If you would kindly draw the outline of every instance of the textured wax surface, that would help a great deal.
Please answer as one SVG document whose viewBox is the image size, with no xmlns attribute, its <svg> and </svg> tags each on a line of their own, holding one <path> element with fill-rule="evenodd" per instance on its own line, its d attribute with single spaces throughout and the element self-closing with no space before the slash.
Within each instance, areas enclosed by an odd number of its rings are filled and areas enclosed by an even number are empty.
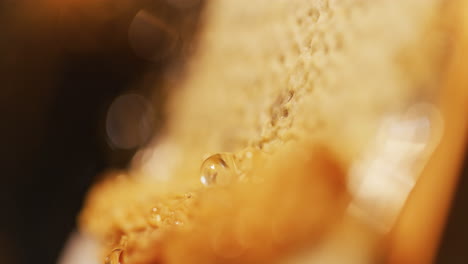
<svg viewBox="0 0 468 264">
<path fill-rule="evenodd" d="M 180 158 L 187 171 L 172 174 L 179 177 L 192 176 L 206 153 L 237 151 L 249 146 L 269 151 L 286 141 L 300 138 L 333 137 L 333 143 L 347 158 L 360 152 L 376 126 L 383 113 L 398 110 L 419 95 L 422 89 L 430 89 L 438 75 L 434 62 L 441 40 L 434 28 L 433 18 L 437 1 L 366 1 L 358 0 L 336 1 L 290 1 L 286 0 L 241 2 L 243 1 L 209 1 L 207 8 L 198 53 L 192 61 L 188 77 L 174 94 L 168 112 L 171 117 L 167 133 L 169 142 L 182 153 Z"/>
</svg>

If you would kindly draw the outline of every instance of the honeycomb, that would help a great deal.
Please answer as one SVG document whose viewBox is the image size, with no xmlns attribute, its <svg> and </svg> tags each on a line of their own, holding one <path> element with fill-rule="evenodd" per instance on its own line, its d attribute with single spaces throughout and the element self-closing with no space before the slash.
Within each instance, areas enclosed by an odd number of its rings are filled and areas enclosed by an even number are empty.
<svg viewBox="0 0 468 264">
<path fill-rule="evenodd" d="M 346 173 L 350 163 L 361 154 L 376 131 L 382 115 L 399 110 L 419 99 L 436 97 L 446 40 L 440 21 L 441 1 L 435 0 L 340 0 L 263 0 L 249 1 L 213 0 L 206 3 L 196 51 L 189 63 L 187 75 L 175 86 L 167 110 L 169 120 L 162 136 L 157 137 L 151 147 L 140 151 L 131 170 L 124 173 L 114 172 L 91 190 L 80 218 L 81 230 L 98 239 L 109 264 L 127 263 L 292 263 L 288 257 L 306 248 L 315 248 L 344 215 L 349 196 L 346 186 Z M 206 158 L 217 153 L 233 153 L 241 167 L 251 161 L 244 179 L 226 186 L 203 186 L 200 182 L 200 167 Z M 251 149 L 255 159 L 242 154 Z M 302 259 L 293 263 L 310 263 Z"/>
</svg>

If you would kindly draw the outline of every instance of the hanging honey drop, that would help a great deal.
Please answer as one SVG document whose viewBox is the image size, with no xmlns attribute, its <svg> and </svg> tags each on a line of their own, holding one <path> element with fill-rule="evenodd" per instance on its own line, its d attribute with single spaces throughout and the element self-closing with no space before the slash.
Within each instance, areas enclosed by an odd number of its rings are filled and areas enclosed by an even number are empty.
<svg viewBox="0 0 468 264">
<path fill-rule="evenodd" d="M 155 227 L 159 227 L 161 224 L 162 217 L 161 216 L 159 211 L 161 211 L 156 207 L 155 207 L 151 209 L 151 212 L 148 221 L 151 226 Z"/>
<path fill-rule="evenodd" d="M 201 183 L 207 186 L 211 186 L 215 184 L 222 185 L 226 185 L 230 183 L 234 180 L 235 176 L 235 165 L 233 159 L 232 154 L 216 154 L 209 157 L 203 162 L 201 169 L 201 174 L 200 179 Z"/>
</svg>

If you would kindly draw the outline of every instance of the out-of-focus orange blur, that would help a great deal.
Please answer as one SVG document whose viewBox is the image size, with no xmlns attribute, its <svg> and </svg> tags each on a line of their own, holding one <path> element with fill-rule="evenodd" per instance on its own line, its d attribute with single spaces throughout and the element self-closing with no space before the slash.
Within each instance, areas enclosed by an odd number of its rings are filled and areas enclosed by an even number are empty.
<svg viewBox="0 0 468 264">
<path fill-rule="evenodd" d="M 455 37 L 454 46 L 447 66 L 438 104 L 444 120 L 444 134 L 407 203 L 402 215 L 393 233 L 393 244 L 391 254 L 391 263 L 431 263 L 437 255 L 437 251 L 447 219 L 457 188 L 457 183 L 464 179 L 459 179 L 462 169 L 464 156 L 466 151 L 468 130 L 468 77 L 466 73 L 468 69 L 468 20 L 465 15 L 468 10 L 468 4 L 460 0 L 461 6 L 457 5 L 456 10 L 451 10 L 457 18 L 458 23 L 453 26 Z M 462 261 L 463 256 L 444 256 L 451 263 Z M 456 241 L 442 241 L 442 243 L 453 243 Z M 463 230 L 462 225 L 455 228 Z M 466 192 L 466 190 L 459 189 L 459 192 Z"/>
</svg>

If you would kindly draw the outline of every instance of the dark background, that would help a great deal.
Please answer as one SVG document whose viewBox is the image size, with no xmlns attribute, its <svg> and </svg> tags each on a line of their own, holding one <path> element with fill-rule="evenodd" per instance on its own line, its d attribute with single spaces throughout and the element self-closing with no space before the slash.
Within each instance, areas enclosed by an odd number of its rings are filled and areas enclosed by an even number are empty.
<svg viewBox="0 0 468 264">
<path fill-rule="evenodd" d="M 42 0 L 33 1 L 19 0 L 0 0 L 0 202 L 0 263 L 54 263 L 69 234 L 75 227 L 75 220 L 87 189 L 99 173 L 108 168 L 124 168 L 135 149 L 120 150 L 109 146 L 103 126 L 107 110 L 111 102 L 119 95 L 130 91 L 138 93 L 152 100 L 157 114 L 162 110 L 166 91 L 158 90 L 158 85 L 166 81 L 169 69 L 183 67 L 183 62 L 192 46 L 192 38 L 201 4 L 183 8 L 171 6 L 162 1 L 136 0 L 82 0 L 78 1 Z M 468 200 L 468 178 L 466 167 L 438 258 L 438 263 L 467 263 L 468 237 L 468 214 L 464 208 Z M 147 27 L 140 34 L 150 42 L 136 53 L 129 42 L 129 28 L 137 13 L 143 8 L 170 27 L 170 32 Z M 152 75 L 151 88 L 141 81 Z M 155 59 L 148 59 L 155 54 L 163 54 Z M 164 122 L 164 115 L 159 114 L 159 121 Z"/>
<path fill-rule="evenodd" d="M 75 220 L 89 186 L 102 171 L 108 168 L 125 168 L 136 147 L 124 150 L 112 147 L 108 144 L 104 127 L 107 109 L 113 100 L 119 95 L 130 92 L 140 94 L 150 101 L 160 121 L 164 119 L 160 113 L 163 106 L 165 92 L 157 87 L 166 80 L 170 68 L 171 78 L 178 78 L 177 74 L 183 66 L 183 61 L 191 47 L 190 38 L 195 30 L 200 4 L 182 8 L 169 5 L 163 1 L 129 0 L 81 0 L 77 1 L 43 0 L 32 1 L 20 0 L 0 1 L 0 181 L 0 263 L 54 263 L 68 236 L 75 227 Z M 163 29 L 152 26 L 136 14 L 143 9 L 170 29 Z M 135 50 L 129 39 L 131 23 L 136 23 L 138 30 L 131 33 L 146 41 Z M 154 124 L 155 129 L 162 124 Z"/>
</svg>

